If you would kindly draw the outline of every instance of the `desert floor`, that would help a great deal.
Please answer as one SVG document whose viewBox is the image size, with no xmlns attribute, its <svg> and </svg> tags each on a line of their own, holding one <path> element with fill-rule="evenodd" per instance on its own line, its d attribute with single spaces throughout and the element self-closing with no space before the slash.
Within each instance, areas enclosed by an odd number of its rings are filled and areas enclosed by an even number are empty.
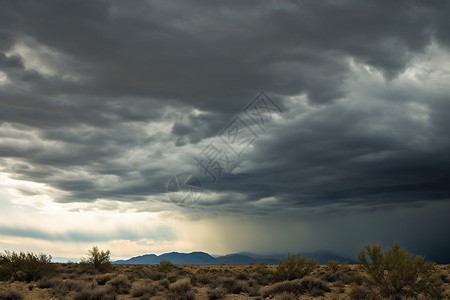
<svg viewBox="0 0 450 300">
<path fill-rule="evenodd" d="M 23 299 L 27 300 L 44 299 L 181 299 L 278 299 L 282 300 L 299 299 L 356 299 L 349 296 L 353 288 L 362 283 L 364 275 L 359 265 L 341 265 L 332 267 L 325 265 L 321 265 L 312 272 L 301 279 L 290 281 L 297 287 L 283 286 L 279 285 L 282 281 L 275 277 L 277 266 L 252 265 L 248 266 L 212 265 L 175 265 L 163 267 L 159 265 L 114 265 L 112 270 L 107 273 L 86 272 L 77 264 L 58 264 L 55 272 L 37 281 L 30 282 L 8 281 L 0 282 L 0 299 Z M 441 286 L 443 299 L 450 299 L 450 265 L 438 265 L 434 276 Z M 418 299 L 428 299 L 424 296 Z"/>
</svg>

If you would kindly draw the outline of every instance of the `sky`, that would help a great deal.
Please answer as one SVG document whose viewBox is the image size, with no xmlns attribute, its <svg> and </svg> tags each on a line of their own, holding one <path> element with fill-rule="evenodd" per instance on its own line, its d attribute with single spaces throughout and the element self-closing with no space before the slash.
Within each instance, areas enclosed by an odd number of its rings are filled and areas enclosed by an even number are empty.
<svg viewBox="0 0 450 300">
<path fill-rule="evenodd" d="M 292 253 L 327 250 L 352 258 L 367 244 L 379 243 L 385 248 L 398 241 L 403 248 L 437 262 L 450 263 L 450 185 L 450 18 L 450 3 L 443 1 L 125 1 L 0 1 L 0 250 L 43 252 L 57 257 L 80 258 L 94 245 L 110 250 L 113 260 L 151 253 L 204 251 L 215 255 L 245 251 L 257 253 Z M 182 182 L 187 176 L 177 174 L 189 174 L 191 190 Z"/>
</svg>

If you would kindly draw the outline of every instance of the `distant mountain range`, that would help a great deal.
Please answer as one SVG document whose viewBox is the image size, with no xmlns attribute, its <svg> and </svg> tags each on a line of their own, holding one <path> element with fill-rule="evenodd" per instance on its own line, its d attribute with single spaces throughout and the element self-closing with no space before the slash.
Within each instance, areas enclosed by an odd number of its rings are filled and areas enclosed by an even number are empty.
<svg viewBox="0 0 450 300">
<path fill-rule="evenodd" d="M 280 260 L 288 256 L 285 254 L 280 254 L 260 255 L 247 252 L 243 252 L 214 257 L 207 253 L 203 252 L 180 253 L 176 252 L 172 252 L 159 255 L 152 254 L 148 254 L 131 258 L 126 260 L 119 260 L 112 262 L 115 264 L 158 264 L 162 261 L 169 261 L 175 264 L 184 265 L 218 265 L 222 264 L 229 265 L 248 265 L 251 261 L 261 262 L 263 261 L 270 265 L 277 264 Z M 356 263 L 351 259 L 340 256 L 334 253 L 326 251 L 316 251 L 318 252 L 300 253 L 296 255 L 301 256 L 305 256 L 310 259 L 315 259 L 320 264 L 325 264 L 331 260 L 335 260 L 341 262 L 339 263 L 346 262 L 351 264 Z"/>
</svg>

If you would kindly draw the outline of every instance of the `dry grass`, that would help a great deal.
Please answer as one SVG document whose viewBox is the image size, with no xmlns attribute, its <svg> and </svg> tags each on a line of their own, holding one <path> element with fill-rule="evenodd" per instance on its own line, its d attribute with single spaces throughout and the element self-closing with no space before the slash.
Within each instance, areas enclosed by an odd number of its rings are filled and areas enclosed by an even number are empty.
<svg viewBox="0 0 450 300">
<path fill-rule="evenodd" d="M 45 299 L 67 299 L 71 300 L 84 299 L 184 299 L 197 299 L 201 300 L 218 299 L 230 300 L 249 299 L 260 300 L 270 296 L 273 300 L 308 299 L 352 299 L 366 299 L 367 291 L 356 288 L 362 281 L 363 275 L 361 268 L 357 265 L 341 265 L 333 263 L 320 266 L 308 275 L 300 279 L 288 280 L 281 280 L 277 273 L 277 266 L 264 266 L 260 265 L 242 266 L 218 266 L 214 265 L 202 266 L 174 266 L 166 265 L 162 267 L 158 265 L 116 265 L 110 273 L 102 274 L 87 274 L 76 264 L 56 264 L 56 272 L 41 279 L 30 283 L 9 280 L 0 282 L 0 299 L 22 299 L 26 300 Z M 438 265 L 434 276 L 441 282 L 443 291 L 443 299 L 450 299 L 450 267 L 445 265 Z"/>
<path fill-rule="evenodd" d="M 9 289 L 1 291 L 0 292 L 0 300 L 21 300 L 23 299 L 23 295 L 18 291 L 14 289 L 9 288 Z"/>
</svg>

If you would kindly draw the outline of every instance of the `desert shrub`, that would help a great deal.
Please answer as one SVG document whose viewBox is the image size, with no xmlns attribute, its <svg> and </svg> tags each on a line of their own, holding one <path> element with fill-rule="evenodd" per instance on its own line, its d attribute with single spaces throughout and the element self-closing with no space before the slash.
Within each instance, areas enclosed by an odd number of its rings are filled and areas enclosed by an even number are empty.
<svg viewBox="0 0 450 300">
<path fill-rule="evenodd" d="M 236 279 L 241 280 L 247 280 L 249 279 L 249 275 L 248 274 L 243 272 L 240 272 L 236 274 Z"/>
<path fill-rule="evenodd" d="M 189 278 L 182 278 L 173 283 L 172 282 L 169 286 L 169 290 L 176 293 L 177 294 L 181 294 L 188 291 L 192 289 L 191 283 Z"/>
<path fill-rule="evenodd" d="M 165 273 L 158 271 L 152 271 L 154 272 L 149 272 L 147 276 L 149 278 L 154 281 L 157 281 L 162 279 L 165 278 Z"/>
<path fill-rule="evenodd" d="M 55 287 L 61 284 L 62 282 L 62 280 L 58 278 L 51 278 L 45 277 L 43 278 L 37 282 L 37 286 L 42 289 L 51 288 Z"/>
<path fill-rule="evenodd" d="M 130 280 L 135 281 L 138 279 L 147 279 L 149 278 L 153 280 L 153 281 L 157 281 L 165 277 L 166 274 L 158 271 L 155 266 L 151 266 L 139 265 L 137 266 L 129 266 L 127 267 L 132 268 L 126 272 L 129 274 L 127 274 L 130 279 Z"/>
<path fill-rule="evenodd" d="M 215 280 L 216 281 L 217 277 L 210 273 L 199 273 L 201 274 L 196 274 L 196 281 L 202 285 L 213 284 Z"/>
<path fill-rule="evenodd" d="M 237 280 L 237 278 L 233 277 L 223 276 L 225 277 L 219 277 L 216 282 L 217 286 L 220 286 L 225 289 L 227 293 L 236 294 L 244 293 L 248 293 L 250 296 L 254 296 L 259 295 L 259 289 L 260 287 L 256 280 L 251 280 Z"/>
<path fill-rule="evenodd" d="M 162 260 L 157 267 L 158 271 L 165 273 L 167 273 L 176 269 L 178 268 L 171 262 L 166 260 Z"/>
<path fill-rule="evenodd" d="M 324 273 L 320 275 L 320 278 L 325 281 L 330 282 L 335 282 L 339 280 L 341 274 L 332 272 L 324 272 Z"/>
<path fill-rule="evenodd" d="M 107 272 L 111 270 L 112 269 L 112 265 L 110 261 L 110 251 L 108 250 L 104 251 L 100 251 L 96 245 L 92 249 L 87 252 L 88 256 L 85 258 L 81 258 L 81 260 L 80 264 L 84 270 L 94 270 L 98 272 Z"/>
<path fill-rule="evenodd" d="M 300 282 L 300 285 L 303 289 L 303 293 L 307 293 L 311 296 L 315 297 L 322 296 L 327 292 L 331 292 L 331 290 L 326 283 L 321 280 L 317 278 L 308 277 L 304 277 Z"/>
<path fill-rule="evenodd" d="M 207 292 L 208 297 L 210 300 L 215 299 L 220 299 L 224 298 L 227 292 L 223 287 L 218 287 L 210 289 Z"/>
<path fill-rule="evenodd" d="M 295 295 L 295 294 L 288 292 L 284 292 L 280 294 L 275 297 L 274 300 L 295 300 L 298 298 Z"/>
<path fill-rule="evenodd" d="M 265 262 L 260 262 L 262 263 L 255 264 L 254 267 L 254 273 L 252 273 L 252 278 L 253 278 L 261 285 L 268 285 L 268 284 L 273 282 L 279 280 L 279 276 L 272 271 L 268 268 Z"/>
<path fill-rule="evenodd" d="M 56 280 L 54 286 L 53 286 L 51 291 L 53 292 L 54 296 L 55 296 L 59 299 L 66 299 L 68 294 L 73 291 L 78 293 L 85 289 L 87 290 L 89 289 L 93 289 L 97 286 L 96 285 L 94 281 L 86 281 L 69 279 L 64 281 L 60 280 L 58 284 Z"/>
<path fill-rule="evenodd" d="M 24 297 L 23 297 L 21 293 L 14 289 L 7 289 L 9 290 L 0 291 L 0 300 L 23 300 Z"/>
<path fill-rule="evenodd" d="M 261 262 L 253 264 L 255 273 L 261 276 L 266 276 L 271 272 L 267 266 L 266 262 L 264 261 L 262 262 Z"/>
<path fill-rule="evenodd" d="M 159 285 L 163 288 L 161 289 L 168 289 L 170 284 L 170 282 L 167 278 L 163 278 L 163 279 L 159 281 Z"/>
<path fill-rule="evenodd" d="M 95 277 L 95 281 L 96 281 L 98 285 L 104 285 L 113 278 L 114 278 L 115 274 L 111 273 L 107 273 L 105 274 L 98 275 Z"/>
<path fill-rule="evenodd" d="M 261 293 L 264 298 L 266 298 L 270 296 L 271 295 L 280 294 L 284 292 L 292 293 L 296 295 L 300 294 L 304 291 L 300 284 L 300 280 L 298 279 L 296 280 L 279 282 L 272 285 L 266 286 L 261 289 Z"/>
<path fill-rule="evenodd" d="M 181 274 L 177 272 L 171 272 L 166 275 L 167 280 L 168 278 L 171 283 L 177 282 L 176 281 L 179 279 L 185 277 L 185 274 Z"/>
<path fill-rule="evenodd" d="M 434 263 L 425 263 L 423 256 L 416 256 L 409 254 L 406 250 L 400 249 L 399 243 L 395 243 L 392 247 L 384 252 L 381 251 L 380 245 L 366 246 L 365 250 L 361 250 L 358 256 L 360 262 L 366 275 L 365 282 L 370 290 L 377 290 L 381 296 L 395 299 L 399 299 L 403 296 L 408 297 L 415 297 L 421 294 L 425 295 L 431 299 L 440 299 L 440 287 L 437 281 L 433 279 L 432 273 L 435 269 Z"/>
<path fill-rule="evenodd" d="M 190 279 L 186 277 L 178 280 L 175 282 L 170 284 L 169 287 L 170 296 L 168 297 L 171 299 L 188 300 L 195 299 L 195 294 L 192 290 L 192 287 Z"/>
<path fill-rule="evenodd" d="M 104 286 L 98 286 L 94 288 L 85 288 L 81 291 L 75 294 L 73 298 L 75 300 L 115 300 L 117 297 L 113 287 L 106 285 Z"/>
<path fill-rule="evenodd" d="M 331 273 L 335 273 L 339 271 L 340 270 L 340 266 L 338 261 L 334 260 L 329 260 L 326 266 L 326 272 Z"/>
<path fill-rule="evenodd" d="M 92 281 L 88 281 L 88 282 L 81 280 L 77 280 L 69 279 L 67 280 L 62 282 L 62 285 L 68 289 L 66 290 L 73 291 L 80 291 L 86 288 L 93 288 L 95 285 L 96 284 Z"/>
<path fill-rule="evenodd" d="M 236 278 L 232 278 L 230 277 L 228 278 L 224 278 L 222 281 L 222 287 L 226 289 L 229 293 L 235 294 L 239 294 L 247 291 L 247 285 L 245 281 L 241 280 L 236 280 Z"/>
<path fill-rule="evenodd" d="M 341 298 L 338 292 L 336 291 L 332 291 L 330 294 L 330 299 L 333 300 L 340 300 Z"/>
<path fill-rule="evenodd" d="M 345 284 L 358 283 L 356 284 L 362 285 L 364 280 L 364 276 L 363 275 L 360 271 L 354 270 L 349 270 L 344 272 L 338 273 L 339 275 L 339 280 Z"/>
<path fill-rule="evenodd" d="M 330 288 L 326 284 L 326 283 L 316 278 L 306 277 L 306 278 L 280 282 L 262 288 L 261 291 L 262 296 L 265 298 L 271 295 L 280 294 L 284 292 L 291 293 L 297 295 L 309 293 L 308 294 L 315 297 L 324 295 L 325 292 L 331 292 Z"/>
<path fill-rule="evenodd" d="M 64 272 L 60 273 L 59 277 L 62 279 L 73 279 L 80 276 L 78 275 L 80 274 L 77 274 L 76 270 L 71 270 L 68 272 Z"/>
<path fill-rule="evenodd" d="M 140 281 L 142 282 L 137 282 L 133 283 L 130 293 L 133 297 L 140 297 L 145 295 L 152 296 L 156 295 L 158 291 L 158 286 L 152 282 L 146 281 Z"/>
<path fill-rule="evenodd" d="M 355 276 L 355 272 L 350 269 L 347 264 L 340 264 L 336 261 L 330 260 L 325 267 L 325 271 L 320 276 L 321 279 L 330 282 L 337 282 L 350 283 L 356 281 L 362 282 L 360 277 L 359 279 Z"/>
<path fill-rule="evenodd" d="M 13 280 L 29 282 L 39 280 L 45 275 L 51 274 L 56 270 L 55 265 L 51 263 L 51 255 L 19 252 L 20 253 L 6 251 L 0 254 L 0 280 Z"/>
<path fill-rule="evenodd" d="M 307 275 L 317 268 L 318 264 L 315 260 L 308 260 L 305 256 L 299 257 L 294 254 L 289 254 L 287 258 L 280 261 L 277 268 L 277 274 L 284 280 L 291 280 L 301 278 Z"/>
<path fill-rule="evenodd" d="M 349 295 L 350 299 L 355 300 L 371 300 L 371 299 L 375 300 L 377 295 L 373 292 L 366 287 L 368 286 L 363 286 L 353 283 L 350 287 L 350 291 Z"/>
<path fill-rule="evenodd" d="M 440 274 L 440 278 L 443 283 L 450 283 L 450 279 L 447 274 Z"/>
<path fill-rule="evenodd" d="M 341 281 L 337 281 L 339 282 L 335 282 L 333 285 L 334 287 L 339 288 L 345 288 L 345 283 Z"/>
<path fill-rule="evenodd" d="M 131 286 L 130 279 L 129 281 L 128 277 L 122 274 L 121 274 L 108 281 L 108 283 L 107 284 L 113 287 L 115 291 L 119 294 L 127 294 L 130 292 Z"/>
<path fill-rule="evenodd" d="M 258 296 L 259 294 L 260 287 L 259 283 L 255 280 L 253 279 L 249 279 L 247 282 L 247 286 L 246 291 L 249 295 L 250 296 Z"/>
</svg>

